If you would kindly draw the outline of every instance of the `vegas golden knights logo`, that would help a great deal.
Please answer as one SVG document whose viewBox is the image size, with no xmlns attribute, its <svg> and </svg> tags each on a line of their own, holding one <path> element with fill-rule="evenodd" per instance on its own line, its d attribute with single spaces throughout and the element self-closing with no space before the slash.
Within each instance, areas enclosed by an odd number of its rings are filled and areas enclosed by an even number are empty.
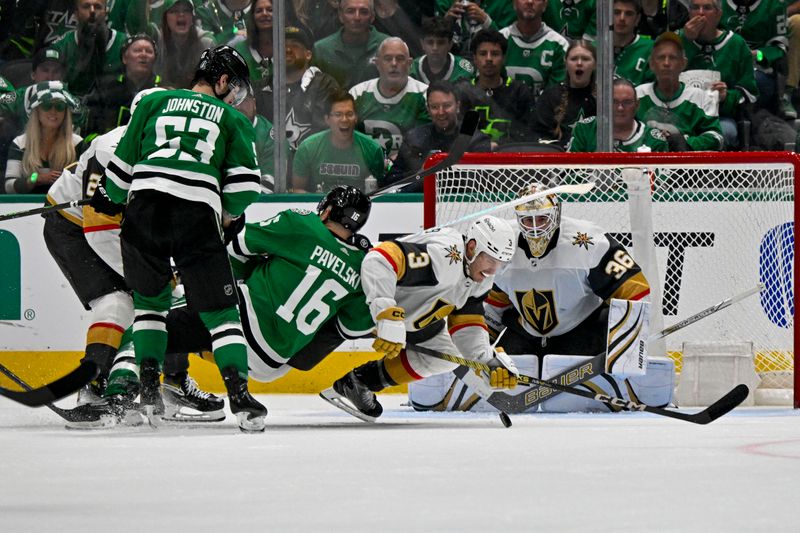
<svg viewBox="0 0 800 533">
<path fill-rule="evenodd" d="M 535 290 L 525 292 L 519 291 L 515 294 L 519 303 L 519 307 L 522 311 L 522 318 L 534 328 L 536 332 L 543 336 L 547 334 L 555 328 L 558 324 L 558 320 L 554 298 L 554 290 L 539 291 Z"/>
</svg>

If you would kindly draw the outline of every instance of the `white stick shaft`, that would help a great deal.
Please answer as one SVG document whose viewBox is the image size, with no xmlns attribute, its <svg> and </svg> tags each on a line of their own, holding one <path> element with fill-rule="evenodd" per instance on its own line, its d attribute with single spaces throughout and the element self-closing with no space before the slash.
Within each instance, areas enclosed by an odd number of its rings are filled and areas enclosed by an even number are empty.
<svg viewBox="0 0 800 533">
<path fill-rule="evenodd" d="M 723 309 L 754 294 L 759 293 L 763 290 L 764 285 L 760 283 L 759 284 L 741 293 L 720 302 L 662 330 L 658 333 L 653 334 L 647 341 L 650 342 L 667 336 Z"/>
<path fill-rule="evenodd" d="M 562 185 L 530 194 L 511 201 L 486 208 L 464 216 L 453 221 L 437 226 L 437 228 L 449 227 L 478 218 L 482 216 L 502 209 L 513 207 L 541 198 L 554 194 L 562 193 L 567 194 L 584 194 L 590 191 L 596 185 L 592 182 L 587 183 Z"/>
</svg>

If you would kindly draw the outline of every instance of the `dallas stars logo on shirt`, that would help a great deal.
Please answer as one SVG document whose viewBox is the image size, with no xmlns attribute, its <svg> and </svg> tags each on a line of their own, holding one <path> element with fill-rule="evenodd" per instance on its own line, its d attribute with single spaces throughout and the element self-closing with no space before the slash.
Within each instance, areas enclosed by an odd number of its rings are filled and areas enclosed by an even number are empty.
<svg viewBox="0 0 800 533">
<path fill-rule="evenodd" d="M 450 260 L 450 264 L 454 264 L 462 261 L 461 254 L 456 245 L 455 244 L 450 246 L 445 249 L 446 253 L 445 257 Z"/>
<path fill-rule="evenodd" d="M 585 233 L 577 232 L 576 236 L 573 239 L 572 245 L 582 247 L 588 250 L 589 246 L 596 244 L 592 241 L 592 237 Z"/>
</svg>

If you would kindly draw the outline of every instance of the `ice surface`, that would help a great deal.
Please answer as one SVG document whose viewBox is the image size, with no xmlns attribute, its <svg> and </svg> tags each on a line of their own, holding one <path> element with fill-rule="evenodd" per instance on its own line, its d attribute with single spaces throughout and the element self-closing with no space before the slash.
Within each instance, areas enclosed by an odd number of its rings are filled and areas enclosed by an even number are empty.
<svg viewBox="0 0 800 533">
<path fill-rule="evenodd" d="M 0 486 L 0 532 L 143 532 L 425 531 L 678 532 L 800 532 L 800 413 L 786 409 L 739 409 L 705 427 L 643 413 L 512 416 L 513 428 L 504 429 L 496 415 L 464 413 L 416 413 L 404 406 L 405 396 L 380 396 L 387 411 L 374 426 L 353 418 L 312 395 L 267 395 L 259 397 L 270 409 L 267 432 L 257 435 L 240 434 L 231 415 L 222 423 L 153 430 L 146 427 L 95 431 L 67 431 L 58 417 L 45 408 L 30 409 L 0 397 L 0 453 L 3 459 Z"/>
</svg>

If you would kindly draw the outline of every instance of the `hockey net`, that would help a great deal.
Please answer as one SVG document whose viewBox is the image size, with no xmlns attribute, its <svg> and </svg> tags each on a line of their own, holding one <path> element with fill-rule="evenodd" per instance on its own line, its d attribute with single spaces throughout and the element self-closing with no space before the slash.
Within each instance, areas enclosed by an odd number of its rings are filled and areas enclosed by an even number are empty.
<svg viewBox="0 0 800 533">
<path fill-rule="evenodd" d="M 513 200 L 524 185 L 537 181 L 551 186 L 592 181 L 596 187 L 586 195 L 562 195 L 564 215 L 594 221 L 628 247 L 652 284 L 654 309 L 651 330 L 655 332 L 763 282 L 761 293 L 739 302 L 665 338 L 663 348 L 681 371 L 683 343 L 693 341 L 752 342 L 756 369 L 763 389 L 782 389 L 788 403 L 800 409 L 800 375 L 794 364 L 794 201 L 798 157 L 791 153 L 601 154 L 528 153 L 466 154 L 459 163 L 425 181 L 425 228 L 451 223 L 464 231 L 471 221 L 458 221 L 475 212 Z M 513 220 L 513 208 L 501 208 L 491 214 Z M 638 187 L 626 184 L 637 174 L 645 179 Z M 444 156 L 438 155 L 428 161 L 429 166 Z"/>
</svg>

